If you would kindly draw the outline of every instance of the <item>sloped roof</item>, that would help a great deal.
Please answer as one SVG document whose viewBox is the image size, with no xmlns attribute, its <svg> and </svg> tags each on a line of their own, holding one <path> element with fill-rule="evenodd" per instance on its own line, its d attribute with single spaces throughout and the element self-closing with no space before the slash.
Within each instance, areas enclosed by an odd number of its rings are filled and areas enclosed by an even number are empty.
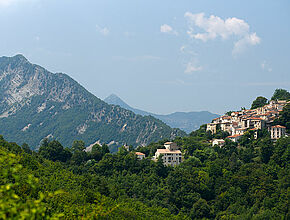
<svg viewBox="0 0 290 220">
<path fill-rule="evenodd" d="M 146 155 L 140 152 L 135 152 L 136 156 L 137 155 L 145 156 Z"/>
<path fill-rule="evenodd" d="M 182 151 L 178 150 L 171 151 L 167 149 L 157 149 L 157 153 L 158 152 L 161 154 L 166 154 L 164 153 L 171 154 L 181 154 L 181 152 Z"/>
</svg>

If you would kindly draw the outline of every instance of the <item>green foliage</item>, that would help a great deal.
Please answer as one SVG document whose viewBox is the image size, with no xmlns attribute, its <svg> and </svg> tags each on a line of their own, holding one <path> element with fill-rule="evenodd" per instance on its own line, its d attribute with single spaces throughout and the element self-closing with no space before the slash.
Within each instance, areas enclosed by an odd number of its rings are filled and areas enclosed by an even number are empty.
<svg viewBox="0 0 290 220">
<path fill-rule="evenodd" d="M 210 218 L 211 216 L 211 208 L 207 203 L 207 201 L 203 199 L 199 199 L 193 206 L 192 211 L 191 209 L 190 215 L 192 219 L 197 219 Z"/>
<path fill-rule="evenodd" d="M 45 140 L 39 153 L 29 152 L 13 143 L 7 143 L 0 135 L 0 170 L 1 174 L 0 178 L 1 188 L 0 204 L 5 204 L 3 214 L 17 217 L 25 211 L 28 219 L 33 218 L 34 212 L 37 219 L 45 218 L 86 219 L 202 219 L 289 219 L 289 202 L 290 172 L 289 168 L 290 152 L 290 137 L 280 138 L 275 144 L 271 141 L 267 130 L 258 131 L 258 139 L 254 139 L 252 131 L 246 132 L 237 144 L 227 139 L 223 147 L 211 147 L 210 141 L 213 135 L 206 132 L 204 125 L 188 137 L 173 140 L 180 146 L 184 156 L 182 163 L 176 167 L 170 167 L 164 166 L 162 160 L 155 162 L 150 159 L 156 149 L 162 147 L 164 142 L 153 143 L 145 147 L 139 147 L 138 151 L 144 152 L 148 158 L 139 161 L 133 151 L 121 150 L 114 154 L 109 153 L 107 146 L 94 145 L 91 152 L 82 151 L 83 142 L 75 141 L 70 158 L 63 160 L 55 158 L 55 151 L 63 155 L 64 148 L 54 141 Z M 6 184 L 14 184 L 11 193 L 4 191 Z M 14 178 L 13 169 L 21 178 Z M 14 199 L 13 194 L 18 195 L 19 199 Z M 16 211 L 10 207 L 16 207 Z"/>
<path fill-rule="evenodd" d="M 258 97 L 254 100 L 252 104 L 251 109 L 254 109 L 265 106 L 265 105 L 269 103 L 268 102 L 267 98 L 260 96 Z"/>
<path fill-rule="evenodd" d="M 39 154 L 43 157 L 50 160 L 54 161 L 58 161 L 65 162 L 71 158 L 71 151 L 70 153 L 69 149 L 63 147 L 58 141 L 54 140 L 49 142 L 47 139 L 45 139 L 39 149 Z"/>
<path fill-rule="evenodd" d="M 283 89 L 276 89 L 271 99 L 272 100 L 290 100 L 290 94 L 287 90 Z"/>
<path fill-rule="evenodd" d="M 9 149 L 14 149 L 9 145 L 13 145 L 2 140 L 0 148 L 0 219 L 102 219 L 156 219 L 160 218 L 169 219 L 188 219 L 186 216 L 181 214 L 177 216 L 172 215 L 167 209 L 157 206 L 148 206 L 137 200 L 127 198 L 115 200 L 100 194 L 108 191 L 107 183 L 105 179 L 94 174 L 77 175 L 66 169 L 64 164 L 41 159 L 39 156 L 35 156 L 28 154 L 23 151 L 17 154 L 11 153 Z M 35 169 L 31 169 L 31 162 L 34 161 Z M 27 155 L 29 157 L 24 159 Z"/>
</svg>

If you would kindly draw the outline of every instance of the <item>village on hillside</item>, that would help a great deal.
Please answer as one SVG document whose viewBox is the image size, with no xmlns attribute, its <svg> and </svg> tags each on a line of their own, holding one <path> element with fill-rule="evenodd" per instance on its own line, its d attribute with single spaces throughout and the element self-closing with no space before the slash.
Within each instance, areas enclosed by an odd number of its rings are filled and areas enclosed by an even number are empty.
<svg viewBox="0 0 290 220">
<path fill-rule="evenodd" d="M 283 109 L 284 106 L 290 103 L 290 101 L 282 100 L 271 100 L 268 104 L 262 107 L 254 109 L 246 109 L 239 111 L 235 112 L 231 112 L 230 114 L 219 117 L 212 120 L 212 122 L 207 124 L 206 130 L 211 131 L 212 135 L 216 133 L 218 129 L 228 132 L 231 136 L 226 137 L 236 143 L 247 130 L 251 130 L 255 131 L 255 138 L 257 138 L 257 130 L 262 129 L 268 129 L 271 135 L 271 140 L 276 140 L 287 134 L 286 133 L 286 127 L 279 125 L 272 126 L 275 119 L 278 118 L 279 114 Z M 214 139 L 212 143 L 213 146 L 216 145 L 222 146 L 226 140 L 220 139 Z"/>
<path fill-rule="evenodd" d="M 274 120 L 278 118 L 279 114 L 283 109 L 284 106 L 290 103 L 290 101 L 282 100 L 271 100 L 268 105 L 254 109 L 244 109 L 240 111 L 232 112 L 226 114 L 217 118 L 213 119 L 211 123 L 208 123 L 206 127 L 206 131 L 210 131 L 212 134 L 216 134 L 218 130 L 221 130 L 229 133 L 230 135 L 225 138 L 235 142 L 236 142 L 243 136 L 245 132 L 249 130 L 254 131 L 254 138 L 257 139 L 258 137 L 258 130 L 267 129 L 270 133 L 271 139 L 274 141 L 286 135 L 286 127 L 281 125 L 273 125 Z M 164 145 L 165 149 L 156 149 L 155 155 L 152 159 L 156 162 L 160 156 L 161 157 L 164 165 L 169 166 L 174 166 L 179 165 L 182 161 L 182 153 L 176 143 L 172 142 L 165 142 Z M 225 139 L 212 139 L 212 146 L 216 145 L 222 147 L 225 143 Z M 137 158 L 141 160 L 145 158 L 145 154 L 140 152 L 135 152 Z"/>
</svg>

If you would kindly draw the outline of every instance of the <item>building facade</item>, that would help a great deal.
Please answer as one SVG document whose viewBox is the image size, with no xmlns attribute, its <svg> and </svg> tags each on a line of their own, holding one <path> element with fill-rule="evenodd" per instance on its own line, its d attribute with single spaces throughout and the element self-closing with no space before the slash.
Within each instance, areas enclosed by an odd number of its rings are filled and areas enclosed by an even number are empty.
<svg viewBox="0 0 290 220">
<path fill-rule="evenodd" d="M 163 163 L 164 165 L 169 166 L 174 166 L 179 165 L 182 161 L 182 154 L 178 147 L 176 143 L 172 142 L 167 142 L 164 144 L 165 148 L 166 149 L 157 149 L 154 158 L 156 160 L 160 157 L 162 157 Z"/>
<path fill-rule="evenodd" d="M 275 140 L 281 138 L 283 136 L 285 136 L 286 132 L 286 127 L 279 125 L 275 125 L 277 126 L 271 126 L 270 130 L 271 138 L 271 139 Z"/>
<path fill-rule="evenodd" d="M 135 153 L 137 157 L 137 159 L 141 160 L 144 159 L 145 159 L 145 154 L 140 152 L 135 152 Z"/>
<path fill-rule="evenodd" d="M 225 140 L 221 139 L 214 139 L 212 143 L 212 146 L 215 146 L 216 145 L 220 147 L 224 146 L 225 142 Z"/>
</svg>

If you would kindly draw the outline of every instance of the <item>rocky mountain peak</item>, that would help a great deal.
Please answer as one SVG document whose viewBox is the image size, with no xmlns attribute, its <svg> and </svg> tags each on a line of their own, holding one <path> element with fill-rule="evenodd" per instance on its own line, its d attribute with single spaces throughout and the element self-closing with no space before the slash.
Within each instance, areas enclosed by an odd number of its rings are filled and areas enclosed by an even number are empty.
<svg viewBox="0 0 290 220">
<path fill-rule="evenodd" d="M 119 106 L 113 106 L 104 102 L 89 92 L 77 82 L 65 74 L 56 74 L 48 71 L 40 66 L 30 63 L 23 55 L 17 55 L 13 57 L 0 57 L 0 134 L 2 134 L 9 140 L 14 140 L 28 143 L 36 147 L 43 137 L 51 137 L 56 138 L 66 145 L 70 145 L 73 140 L 78 139 L 83 139 L 88 145 L 97 141 L 104 143 L 118 143 L 115 145 L 127 143 L 133 145 L 144 145 L 162 138 L 166 138 L 170 139 L 178 135 L 181 136 L 186 134 L 178 129 L 173 129 L 153 117 L 143 117 L 125 109 Z M 117 98 L 114 95 L 110 98 Z"/>
</svg>

